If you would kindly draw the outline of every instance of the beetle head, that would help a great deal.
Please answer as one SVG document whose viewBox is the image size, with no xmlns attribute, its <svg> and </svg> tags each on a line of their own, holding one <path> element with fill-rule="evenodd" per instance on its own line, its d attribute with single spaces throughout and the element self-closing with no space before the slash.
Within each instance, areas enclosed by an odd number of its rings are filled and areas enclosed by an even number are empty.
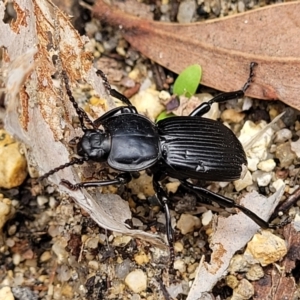
<svg viewBox="0 0 300 300">
<path fill-rule="evenodd" d="M 95 130 L 93 129 L 91 130 L 86 130 L 83 136 L 77 145 L 77 153 L 81 156 L 86 157 L 91 160 L 100 162 L 106 160 L 108 156 L 110 149 L 110 139 L 108 135 L 106 133 L 99 129 Z"/>
</svg>

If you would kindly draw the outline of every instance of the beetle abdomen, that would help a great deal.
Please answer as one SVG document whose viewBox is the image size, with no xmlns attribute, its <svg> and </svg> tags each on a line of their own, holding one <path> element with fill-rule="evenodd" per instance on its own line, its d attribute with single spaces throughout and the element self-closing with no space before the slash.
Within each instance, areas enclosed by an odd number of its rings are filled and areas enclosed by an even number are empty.
<svg viewBox="0 0 300 300">
<path fill-rule="evenodd" d="M 121 114 L 109 118 L 102 123 L 107 133 L 108 131 L 111 138 L 111 148 L 107 163 L 113 168 L 122 171 L 138 171 L 143 170 L 155 164 L 160 157 L 160 146 L 158 133 L 156 127 L 149 119 L 137 114 Z"/>
<path fill-rule="evenodd" d="M 233 132 L 218 121 L 197 117 L 174 117 L 160 121 L 158 125 L 161 142 L 163 157 L 167 165 L 178 171 L 178 176 L 168 169 L 169 175 L 179 178 L 191 178 L 200 179 L 208 181 L 232 181 L 240 178 L 242 170 L 242 165 L 247 165 L 246 156 L 241 144 Z"/>
</svg>

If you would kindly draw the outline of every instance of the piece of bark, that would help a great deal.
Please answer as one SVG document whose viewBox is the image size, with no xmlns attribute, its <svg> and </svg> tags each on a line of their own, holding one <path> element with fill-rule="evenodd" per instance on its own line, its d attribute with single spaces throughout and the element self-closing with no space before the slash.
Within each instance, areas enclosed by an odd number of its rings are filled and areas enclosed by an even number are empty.
<svg viewBox="0 0 300 300">
<path fill-rule="evenodd" d="M 4 48 L 3 68 L 6 74 L 6 112 L 5 127 L 11 134 L 28 145 L 27 157 L 30 166 L 34 166 L 38 172 L 37 177 L 56 167 L 70 161 L 68 143 L 73 137 L 82 135 L 82 130 L 73 128 L 71 116 L 76 115 L 72 105 L 64 93 L 64 86 L 61 80 L 53 78 L 63 70 L 67 72 L 72 90 L 77 80 L 88 82 L 101 97 L 106 97 L 109 110 L 114 106 L 113 101 L 107 95 L 101 79 L 97 76 L 92 64 L 92 55 L 84 50 L 84 46 L 87 40 L 85 37 L 81 37 L 71 24 L 69 18 L 63 13 L 49 0 L 14 0 L 12 3 L 16 12 L 16 19 L 10 23 L 5 23 L 3 20 L 6 4 L 0 0 L 0 47 Z M 167 248 L 159 237 L 140 230 L 131 230 L 124 221 L 132 217 L 128 204 L 117 195 L 93 194 L 85 190 L 71 191 L 60 184 L 61 179 L 66 179 L 74 183 L 81 181 L 74 167 L 69 167 L 49 176 L 48 180 L 56 185 L 59 191 L 66 193 L 76 201 L 101 227 L 146 240 L 161 247 Z"/>
</svg>

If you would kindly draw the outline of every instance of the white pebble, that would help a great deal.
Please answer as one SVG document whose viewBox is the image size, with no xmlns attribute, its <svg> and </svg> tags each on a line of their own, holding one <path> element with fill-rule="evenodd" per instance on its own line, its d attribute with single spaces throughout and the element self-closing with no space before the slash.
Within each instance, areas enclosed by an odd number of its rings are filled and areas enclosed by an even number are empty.
<svg viewBox="0 0 300 300">
<path fill-rule="evenodd" d="M 266 150 L 272 139 L 274 132 L 273 128 L 269 128 L 264 131 L 258 140 L 253 144 L 251 144 L 250 148 L 246 149 L 247 153 L 247 156 L 252 158 L 256 157 L 260 160 L 265 160 L 267 156 L 267 152 Z M 241 131 L 239 139 L 244 147 L 246 145 L 250 142 L 251 142 L 256 135 L 262 132 L 262 129 L 266 127 L 266 125 L 267 125 L 265 121 L 261 121 L 257 124 L 253 123 L 254 122 L 247 120 L 249 121 L 246 121 Z"/>
<path fill-rule="evenodd" d="M 19 265 L 21 261 L 21 255 L 19 253 L 15 253 L 12 258 L 13 260 L 14 265 Z"/>
<path fill-rule="evenodd" d="M 262 161 L 257 165 L 258 169 L 262 170 L 260 171 L 271 172 L 276 166 L 276 164 L 274 160 L 272 159 L 267 159 L 269 160 Z"/>
<path fill-rule="evenodd" d="M 206 226 L 211 222 L 212 218 L 213 214 L 212 216 L 212 211 L 210 210 L 207 211 L 202 214 L 202 222 L 203 226 Z"/>
<path fill-rule="evenodd" d="M 257 170 L 257 166 L 259 162 L 259 159 L 256 157 L 252 158 L 248 157 L 247 159 L 248 165 L 247 165 L 249 170 L 253 172 Z"/>
<path fill-rule="evenodd" d="M 174 269 L 179 271 L 182 275 L 186 270 L 186 265 L 184 261 L 180 259 L 179 259 L 175 261 L 174 264 Z"/>
<path fill-rule="evenodd" d="M 300 139 L 299 139 L 295 142 L 291 142 L 291 150 L 295 152 L 298 159 L 300 156 Z"/>
<path fill-rule="evenodd" d="M 292 133 L 289 129 L 285 128 L 284 128 L 280 130 L 275 133 L 275 135 L 274 142 L 277 143 L 282 143 L 292 138 Z"/>
<path fill-rule="evenodd" d="M 125 282 L 128 287 L 135 293 L 138 293 L 144 291 L 147 287 L 147 277 L 145 273 L 141 270 L 137 269 L 128 274 L 125 279 Z"/>
<path fill-rule="evenodd" d="M 48 197 L 41 195 L 40 194 L 37 198 L 37 202 L 39 206 L 43 206 L 44 204 L 48 203 L 49 200 Z"/>
<path fill-rule="evenodd" d="M 186 0 L 182 2 L 181 2 L 178 9 L 177 19 L 179 23 L 190 23 L 196 9 L 196 2 L 193 0 Z"/>
<path fill-rule="evenodd" d="M 267 186 L 270 182 L 272 178 L 272 175 L 270 173 L 266 173 L 261 171 L 257 171 L 252 174 L 254 180 L 258 182 L 256 183 L 260 186 Z"/>
</svg>

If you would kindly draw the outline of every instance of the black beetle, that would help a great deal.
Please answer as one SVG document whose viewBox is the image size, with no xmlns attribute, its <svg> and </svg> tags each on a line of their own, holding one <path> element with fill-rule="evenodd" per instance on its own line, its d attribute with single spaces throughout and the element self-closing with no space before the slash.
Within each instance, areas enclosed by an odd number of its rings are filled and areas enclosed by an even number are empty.
<svg viewBox="0 0 300 300">
<path fill-rule="evenodd" d="M 45 178 L 62 169 L 71 165 L 82 164 L 86 161 L 105 162 L 112 168 L 122 172 L 114 180 L 86 182 L 73 184 L 66 180 L 60 182 L 70 189 L 75 190 L 81 188 L 106 186 L 107 185 L 128 183 L 132 178 L 131 174 L 146 169 L 150 169 L 153 175 L 153 184 L 159 201 L 165 212 L 167 237 L 169 245 L 172 249 L 173 238 L 170 215 L 168 205 L 168 196 L 159 182 L 167 176 L 179 179 L 183 186 L 198 196 L 215 202 L 224 207 L 237 208 L 242 211 L 261 227 L 266 228 L 278 227 L 268 223 L 246 208 L 237 204 L 233 200 L 210 191 L 202 187 L 191 184 L 187 179 L 199 179 L 205 181 L 232 181 L 240 178 L 243 166 L 247 164 L 246 156 L 241 144 L 233 132 L 221 123 L 201 116 L 210 110 L 212 104 L 222 102 L 243 96 L 250 84 L 254 75 L 253 69 L 257 63 L 251 63 L 249 78 L 241 90 L 221 94 L 196 108 L 189 116 L 171 117 L 160 121 L 155 124 L 145 117 L 139 114 L 136 109 L 126 97 L 110 87 L 110 85 L 102 71 L 96 71 L 102 78 L 105 86 L 111 95 L 122 101 L 126 106 L 114 108 L 92 122 L 84 111 L 80 108 L 72 95 L 66 71 L 62 72 L 68 96 L 78 115 L 84 134 L 77 144 L 77 153 L 80 157 L 56 168 L 43 175 L 41 179 Z M 99 129 L 100 125 L 104 129 Z"/>
</svg>

